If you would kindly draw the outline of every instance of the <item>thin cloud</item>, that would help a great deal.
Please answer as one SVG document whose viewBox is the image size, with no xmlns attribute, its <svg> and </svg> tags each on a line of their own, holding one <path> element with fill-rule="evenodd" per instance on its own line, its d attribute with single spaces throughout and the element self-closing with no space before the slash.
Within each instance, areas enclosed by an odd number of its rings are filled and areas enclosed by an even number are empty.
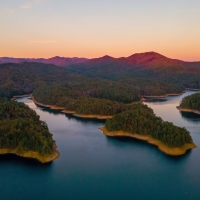
<svg viewBox="0 0 200 200">
<path fill-rule="evenodd" d="M 33 40 L 30 42 L 34 43 L 47 44 L 56 43 L 59 41 L 55 40 Z"/>
</svg>

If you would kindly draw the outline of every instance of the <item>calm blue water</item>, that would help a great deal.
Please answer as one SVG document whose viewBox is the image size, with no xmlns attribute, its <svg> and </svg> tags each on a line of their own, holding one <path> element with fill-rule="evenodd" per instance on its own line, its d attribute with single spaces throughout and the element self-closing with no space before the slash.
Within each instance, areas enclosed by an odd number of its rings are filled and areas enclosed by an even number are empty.
<svg viewBox="0 0 200 200">
<path fill-rule="evenodd" d="M 106 138 L 98 128 L 104 125 L 104 121 L 80 119 L 55 112 L 50 111 L 37 107 L 30 99 L 25 98 L 17 100 L 25 103 L 35 110 L 48 125 L 50 130 L 53 134 L 61 154 L 60 158 L 49 164 L 43 165 L 35 161 L 22 159 L 15 156 L 0 156 L 0 200 L 21 199 L 67 199 L 71 200 L 76 199 L 92 199 L 96 200 L 101 199 L 135 199 L 160 199 L 164 200 L 173 199 L 189 200 L 200 199 L 200 148 L 193 149 L 183 156 L 179 157 L 170 157 L 157 150 L 157 148 L 137 140 L 124 138 L 120 139 Z M 190 131 L 196 145 L 200 147 L 200 116 L 188 113 L 184 114 L 179 112 L 176 107 L 184 96 L 194 93 L 195 92 L 187 92 L 181 96 L 175 97 L 168 97 L 166 101 L 161 101 L 147 102 L 157 115 L 161 116 L 165 120 L 170 121 L 177 125 L 186 127 Z"/>
</svg>

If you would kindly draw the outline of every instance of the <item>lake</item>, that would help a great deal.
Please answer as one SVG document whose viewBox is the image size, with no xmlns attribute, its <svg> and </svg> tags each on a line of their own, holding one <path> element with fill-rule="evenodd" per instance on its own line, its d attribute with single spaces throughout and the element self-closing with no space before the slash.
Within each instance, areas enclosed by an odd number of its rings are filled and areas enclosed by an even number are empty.
<svg viewBox="0 0 200 200">
<path fill-rule="evenodd" d="M 0 191 L 0 199 L 5 200 L 16 199 L 14 200 L 29 199 L 49 199 L 67 199 L 71 200 L 75 199 L 98 200 L 115 199 L 113 200 L 124 199 L 143 199 L 182 200 L 186 199 L 191 200 L 200 199 L 200 148 L 198 148 L 188 151 L 185 155 L 177 157 L 171 157 L 166 155 L 159 151 L 156 147 L 135 139 L 122 138 L 120 139 L 106 137 L 98 128 L 104 126 L 105 121 L 97 120 L 75 118 L 75 117 L 46 109 L 36 106 L 29 98 L 22 98 L 17 101 L 23 102 L 36 111 L 42 120 L 46 121 L 50 130 L 57 144 L 61 157 L 49 164 L 41 164 L 33 160 L 24 159 L 11 155 L 0 156 L 0 172 L 1 176 Z M 144 102 L 153 109 L 156 114 L 164 119 L 189 130 L 196 145 L 200 146 L 200 115 L 189 113 L 182 113 L 176 109 L 183 97 L 196 92 L 188 91 L 180 96 L 168 97 L 164 100 L 159 99 L 151 101 Z"/>
</svg>

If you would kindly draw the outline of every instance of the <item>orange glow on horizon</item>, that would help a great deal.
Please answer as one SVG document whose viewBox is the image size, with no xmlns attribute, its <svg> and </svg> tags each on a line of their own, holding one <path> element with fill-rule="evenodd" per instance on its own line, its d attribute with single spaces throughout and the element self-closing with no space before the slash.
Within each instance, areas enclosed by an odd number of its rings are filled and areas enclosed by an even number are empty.
<svg viewBox="0 0 200 200">
<path fill-rule="evenodd" d="M 199 24 L 200 18 L 200 1 L 196 1 L 192 3 L 189 1 L 159 1 L 154 0 L 150 1 L 129 1 L 115 0 L 105 1 L 107 0 L 95 1 L 90 0 L 84 1 L 67 1 L 61 0 L 58 5 L 54 0 L 32 0 L 28 3 L 24 0 L 20 1 L 2 1 L 0 8 L 0 24 L 1 28 L 0 47 L 0 57 L 35 58 L 48 58 L 56 56 L 69 57 L 76 57 L 95 58 L 107 55 L 117 58 L 120 57 L 127 57 L 135 53 L 147 52 L 152 51 L 159 53 L 169 58 L 177 59 L 187 61 L 200 61 L 200 28 Z"/>
<path fill-rule="evenodd" d="M 4 48 L 4 51 L 0 50 L 0 57 L 4 57 L 25 58 L 50 58 L 55 56 L 66 57 L 83 57 L 91 59 L 92 58 L 97 58 L 102 57 L 106 55 L 108 55 L 115 58 L 126 57 L 130 56 L 133 54 L 153 51 L 163 55 L 169 58 L 192 62 L 193 61 L 200 61 L 200 53 L 196 53 L 199 51 L 192 50 L 194 51 L 187 52 L 186 50 L 178 51 L 176 49 L 173 51 L 169 49 L 170 50 L 164 50 L 160 49 L 156 50 L 152 49 L 144 49 L 144 50 L 140 48 L 131 50 L 132 49 L 127 49 L 123 53 L 122 49 L 112 50 L 111 48 L 110 50 L 98 49 L 96 51 L 93 49 L 73 49 L 67 50 L 59 48 L 49 47 L 44 46 L 40 48 L 26 49 L 21 48 L 20 50 L 13 48 L 11 50 L 8 48 Z"/>
</svg>

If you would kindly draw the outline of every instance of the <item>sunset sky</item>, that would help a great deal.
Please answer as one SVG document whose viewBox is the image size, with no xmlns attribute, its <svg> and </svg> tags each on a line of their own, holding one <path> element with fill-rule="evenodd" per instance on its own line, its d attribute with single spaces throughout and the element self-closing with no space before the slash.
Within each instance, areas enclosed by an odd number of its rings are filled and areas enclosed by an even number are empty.
<svg viewBox="0 0 200 200">
<path fill-rule="evenodd" d="M 0 1 L 0 56 L 37 58 L 42 57 L 47 58 L 55 56 L 74 57 L 88 57 L 86 58 L 99 57 L 105 55 L 109 55 L 115 57 L 129 56 L 135 53 L 154 51 L 162 54 L 168 57 L 191 61 L 200 61 L 200 0 L 2 0 L 1 0 Z"/>
</svg>

